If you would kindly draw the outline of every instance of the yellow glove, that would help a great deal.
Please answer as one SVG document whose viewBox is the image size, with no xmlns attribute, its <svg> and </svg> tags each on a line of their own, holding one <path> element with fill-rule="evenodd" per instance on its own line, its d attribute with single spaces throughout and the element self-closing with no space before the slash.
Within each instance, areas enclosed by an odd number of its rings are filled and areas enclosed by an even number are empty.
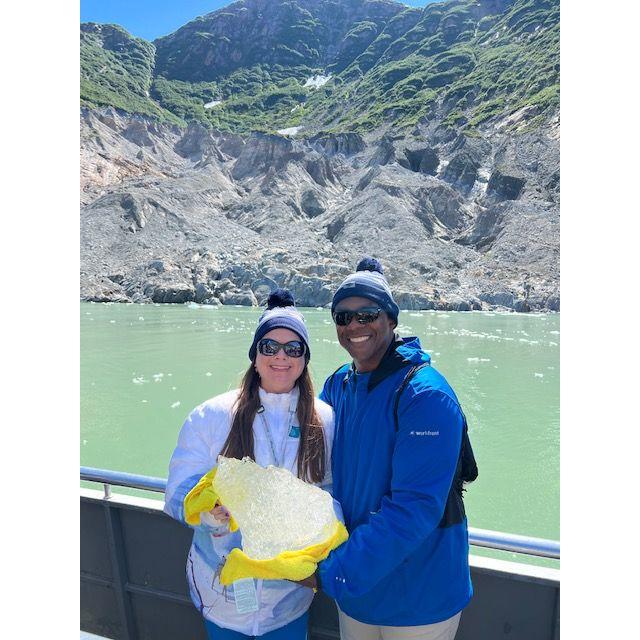
<svg viewBox="0 0 640 640">
<path fill-rule="evenodd" d="M 192 526 L 196 526 L 200 524 L 200 513 L 212 510 L 219 498 L 213 488 L 213 481 L 218 467 L 215 467 L 204 475 L 186 496 L 183 503 L 185 521 Z"/>
<path fill-rule="evenodd" d="M 200 524 L 200 513 L 209 511 L 219 504 L 219 498 L 213 487 L 213 482 L 218 467 L 215 467 L 202 477 L 191 491 L 186 496 L 183 502 L 185 521 L 192 526 L 196 526 Z M 230 531 L 235 531 L 238 527 L 236 521 L 231 517 L 229 523 Z"/>
<path fill-rule="evenodd" d="M 313 545 L 301 550 L 283 552 L 273 558 L 262 560 L 251 559 L 239 548 L 232 549 L 227 558 L 220 575 L 220 583 L 225 586 L 232 584 L 235 580 L 248 577 L 264 579 L 285 579 L 295 581 L 300 581 L 310 576 L 315 572 L 318 563 L 326 558 L 332 550 L 339 546 L 348 539 L 349 535 L 343 523 L 336 520 L 333 532 L 326 541 Z"/>
</svg>

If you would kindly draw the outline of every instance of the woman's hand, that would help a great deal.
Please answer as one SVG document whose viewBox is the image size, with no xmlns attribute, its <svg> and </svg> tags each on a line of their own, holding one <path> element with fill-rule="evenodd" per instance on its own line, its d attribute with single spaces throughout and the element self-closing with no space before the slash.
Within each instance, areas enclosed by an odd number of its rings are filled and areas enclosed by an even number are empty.
<svg viewBox="0 0 640 640">
<path fill-rule="evenodd" d="M 230 518 L 230 513 L 227 508 L 222 505 L 217 505 L 209 512 L 214 518 L 217 521 L 222 524 L 228 523 Z"/>
</svg>

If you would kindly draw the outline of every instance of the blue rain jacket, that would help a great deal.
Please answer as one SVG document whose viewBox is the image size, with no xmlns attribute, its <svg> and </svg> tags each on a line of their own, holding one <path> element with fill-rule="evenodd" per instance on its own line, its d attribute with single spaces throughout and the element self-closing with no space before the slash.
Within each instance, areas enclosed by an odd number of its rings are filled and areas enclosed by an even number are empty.
<svg viewBox="0 0 640 640">
<path fill-rule="evenodd" d="M 367 373 L 358 373 L 347 364 L 326 380 L 321 396 L 335 411 L 335 431 L 332 464 L 334 498 L 341 503 L 350 538 L 319 565 L 318 571 L 322 589 L 335 600 L 342 611 L 360 622 L 376 625 L 409 626 L 437 623 L 455 615 L 467 605 L 473 593 L 469 570 L 467 521 L 444 527 L 439 527 L 459 456 L 464 420 L 457 398 L 444 377 L 429 365 L 415 374 L 401 395 L 398 408 L 398 430 L 396 434 L 393 413 L 395 393 L 412 365 L 431 361 L 416 337 L 400 339 L 396 337 L 377 369 Z"/>
</svg>

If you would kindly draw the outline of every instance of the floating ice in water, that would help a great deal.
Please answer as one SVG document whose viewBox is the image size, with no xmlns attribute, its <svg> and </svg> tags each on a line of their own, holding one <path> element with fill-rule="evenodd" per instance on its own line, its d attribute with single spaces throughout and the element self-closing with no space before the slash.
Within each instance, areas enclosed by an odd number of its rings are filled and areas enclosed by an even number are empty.
<svg viewBox="0 0 640 640">
<path fill-rule="evenodd" d="M 218 460 L 218 468 L 213 485 L 222 502 L 230 511 L 242 532 L 242 544 L 244 553 L 253 559 L 270 559 L 285 551 L 299 550 L 326 540 L 333 534 L 336 521 L 332 498 L 329 493 L 313 485 L 303 482 L 286 469 L 270 466 L 266 468 L 261 467 L 248 458 L 240 460 L 220 456 Z"/>
<path fill-rule="evenodd" d="M 154 383 L 155 382 L 161 382 L 163 377 L 164 377 L 164 373 L 156 373 L 158 374 L 153 374 Z"/>
<path fill-rule="evenodd" d="M 112 323 L 116 323 L 116 320 L 111 320 L 108 322 Z"/>
<path fill-rule="evenodd" d="M 479 362 L 490 362 L 490 360 L 489 358 L 469 357 L 467 359 L 468 362 L 472 362 L 476 363 Z"/>
<path fill-rule="evenodd" d="M 83 445 L 86 445 L 88 441 L 85 439 L 83 439 L 82 442 Z"/>
<path fill-rule="evenodd" d="M 140 321 L 144 321 L 144 317 L 143 316 L 139 316 L 138 319 Z"/>
<path fill-rule="evenodd" d="M 212 375 L 212 373 L 210 372 L 206 372 L 206 376 L 209 377 L 213 376 Z"/>
<path fill-rule="evenodd" d="M 148 403 L 148 400 L 144 399 L 140 402 L 144 403 Z"/>
<path fill-rule="evenodd" d="M 145 380 L 143 376 L 139 376 L 132 379 L 132 382 L 135 384 L 142 384 L 148 381 L 146 380 Z"/>
<path fill-rule="evenodd" d="M 555 335 L 559 335 L 560 333 L 560 332 L 556 330 L 551 330 L 553 331 L 549 331 L 549 333 Z"/>
<path fill-rule="evenodd" d="M 331 74 L 327 75 L 318 75 L 312 76 L 308 78 L 303 86 L 306 87 L 318 88 L 322 86 L 328 82 L 332 78 Z"/>
<path fill-rule="evenodd" d="M 204 108 L 206 109 L 210 109 L 222 104 L 222 100 L 213 100 L 209 102 L 204 104 Z"/>
<path fill-rule="evenodd" d="M 174 408 L 176 408 L 181 405 L 180 401 L 175 401 L 171 406 L 172 410 Z"/>
<path fill-rule="evenodd" d="M 534 372 L 534 376 L 539 378 L 543 378 L 545 374 L 536 372 L 535 374 Z"/>
<path fill-rule="evenodd" d="M 549 346 L 558 346 L 558 343 L 551 341 L 548 342 Z"/>
</svg>

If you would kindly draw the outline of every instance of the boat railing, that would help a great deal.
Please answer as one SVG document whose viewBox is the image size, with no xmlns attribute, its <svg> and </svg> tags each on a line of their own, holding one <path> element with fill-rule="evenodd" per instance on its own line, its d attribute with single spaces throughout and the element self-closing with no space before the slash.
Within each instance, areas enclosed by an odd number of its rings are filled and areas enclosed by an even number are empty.
<svg viewBox="0 0 640 640">
<path fill-rule="evenodd" d="M 469 543 L 474 546 L 529 555 L 556 559 L 560 559 L 560 545 L 559 541 L 469 527 Z M 166 479 L 110 470 L 81 466 L 80 471 L 80 480 L 103 484 L 105 500 L 111 499 L 111 486 L 118 486 L 161 493 L 165 492 L 167 483 Z"/>
</svg>

